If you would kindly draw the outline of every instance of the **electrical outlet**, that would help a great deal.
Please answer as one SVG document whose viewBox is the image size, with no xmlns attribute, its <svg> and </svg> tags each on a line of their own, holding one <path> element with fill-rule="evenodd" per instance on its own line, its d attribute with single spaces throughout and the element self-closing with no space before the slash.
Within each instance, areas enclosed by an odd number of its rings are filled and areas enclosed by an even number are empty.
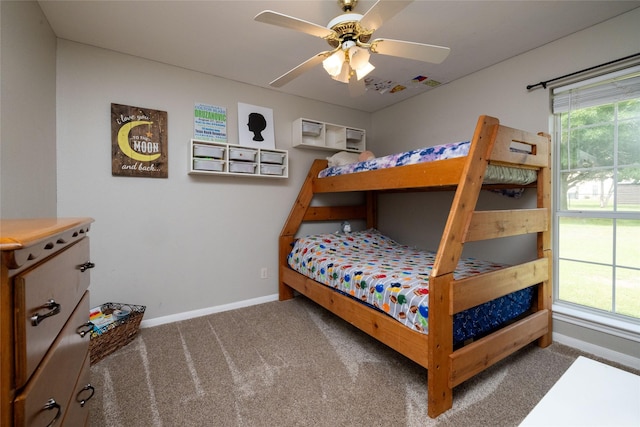
<svg viewBox="0 0 640 427">
<path fill-rule="evenodd" d="M 266 267 L 262 267 L 260 270 L 260 278 L 263 279 L 267 279 L 268 277 L 268 271 Z"/>
</svg>

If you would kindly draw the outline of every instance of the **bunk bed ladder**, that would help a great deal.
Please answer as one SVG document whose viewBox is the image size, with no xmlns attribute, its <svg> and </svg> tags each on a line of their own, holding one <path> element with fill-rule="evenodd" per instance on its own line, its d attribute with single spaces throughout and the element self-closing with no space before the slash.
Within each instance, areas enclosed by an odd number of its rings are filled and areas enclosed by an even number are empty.
<svg viewBox="0 0 640 427">
<path fill-rule="evenodd" d="M 453 399 L 452 388 L 449 383 L 451 362 L 449 358 L 453 351 L 453 318 L 451 314 L 453 274 L 463 250 L 463 238 L 469 225 L 469 219 L 475 208 L 488 162 L 488 158 L 498 127 L 498 120 L 485 116 L 481 116 L 476 127 L 467 157 L 439 246 L 429 280 L 429 313 L 428 356 L 429 364 L 427 373 L 428 379 L 428 416 L 435 417 L 452 407 Z"/>
<path fill-rule="evenodd" d="M 551 304 L 550 189 L 550 155 L 548 135 L 538 134 L 543 140 L 500 125 L 496 118 L 480 116 L 469 152 L 440 243 L 430 278 L 429 319 L 428 414 L 433 418 L 452 407 L 452 388 L 470 378 L 520 348 L 537 339 L 540 347 L 551 344 Z M 453 315 L 482 303 L 533 285 L 538 285 L 536 312 L 525 318 L 454 352 L 453 345 Z M 454 280 L 453 273 L 462 254 L 464 243 L 537 232 L 537 260 L 462 280 Z M 537 208 L 520 210 L 475 211 L 486 169 L 489 163 L 508 165 L 518 164 L 538 170 Z M 528 145 L 533 140 L 530 155 L 511 152 L 510 145 L 524 140 Z"/>
</svg>

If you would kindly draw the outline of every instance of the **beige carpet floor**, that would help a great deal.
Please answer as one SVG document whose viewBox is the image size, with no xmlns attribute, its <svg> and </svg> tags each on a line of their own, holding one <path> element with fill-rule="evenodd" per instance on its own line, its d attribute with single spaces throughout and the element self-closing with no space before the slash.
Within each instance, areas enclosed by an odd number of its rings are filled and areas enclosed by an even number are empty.
<svg viewBox="0 0 640 427">
<path fill-rule="evenodd" d="M 427 417 L 426 370 L 369 337 L 303 297 L 284 302 L 273 302 L 141 330 L 133 342 L 91 367 L 91 374 L 96 393 L 91 402 L 91 426 L 332 426 L 517 426 L 576 358 L 578 353 L 566 347 L 555 344 L 546 349 L 529 346 L 454 389 L 454 408 L 436 419 Z"/>
</svg>

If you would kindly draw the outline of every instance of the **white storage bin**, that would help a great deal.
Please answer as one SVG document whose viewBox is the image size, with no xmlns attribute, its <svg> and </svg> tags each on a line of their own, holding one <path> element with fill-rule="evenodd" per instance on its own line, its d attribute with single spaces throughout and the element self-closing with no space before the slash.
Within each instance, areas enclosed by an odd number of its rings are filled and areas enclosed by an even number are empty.
<svg viewBox="0 0 640 427">
<path fill-rule="evenodd" d="M 252 163 L 240 161 L 229 161 L 229 171 L 235 173 L 240 173 L 255 174 L 257 165 L 256 163 Z"/>
<path fill-rule="evenodd" d="M 282 153 L 276 152 L 261 151 L 260 154 L 260 162 L 263 163 L 278 164 L 282 165 L 286 154 Z"/>
<path fill-rule="evenodd" d="M 222 159 L 224 156 L 224 147 L 205 145 L 193 144 L 193 153 L 194 157 L 206 157 L 218 159 Z"/>
<path fill-rule="evenodd" d="M 358 142 L 362 140 L 363 136 L 363 132 L 359 130 L 351 129 L 346 128 L 346 139 L 349 141 Z"/>
<path fill-rule="evenodd" d="M 224 161 L 220 160 L 208 159 L 194 159 L 193 164 L 193 168 L 196 170 L 215 171 L 222 172 L 224 169 Z"/>
<path fill-rule="evenodd" d="M 284 174 L 285 166 L 277 164 L 261 164 L 260 167 L 260 173 L 264 175 L 280 175 L 280 176 Z"/>
<path fill-rule="evenodd" d="M 246 149 L 240 148 L 229 148 L 229 160 L 240 160 L 244 161 L 251 162 L 255 161 L 256 159 L 257 150 Z"/>
<path fill-rule="evenodd" d="M 315 137 L 320 136 L 322 129 L 323 124 L 312 122 L 306 121 L 302 121 L 302 135 L 307 136 L 311 136 Z"/>
</svg>

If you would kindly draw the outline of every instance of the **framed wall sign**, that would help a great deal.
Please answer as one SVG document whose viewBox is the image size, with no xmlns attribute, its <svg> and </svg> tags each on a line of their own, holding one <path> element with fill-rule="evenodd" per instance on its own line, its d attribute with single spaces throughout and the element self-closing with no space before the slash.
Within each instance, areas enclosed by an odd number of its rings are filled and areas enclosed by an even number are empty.
<svg viewBox="0 0 640 427">
<path fill-rule="evenodd" d="M 273 116 L 273 110 L 268 108 L 251 105 L 242 103 L 238 103 L 238 117 L 239 139 L 239 144 L 256 148 L 275 149 L 275 138 Z"/>
<path fill-rule="evenodd" d="M 227 143 L 227 115 L 226 108 L 202 103 L 196 103 L 194 109 L 194 138 L 207 141 Z"/>
<path fill-rule="evenodd" d="M 167 112 L 138 107 L 117 104 L 111 103 L 112 165 L 112 176 L 121 176 L 161 178 L 168 178 L 168 149 L 167 126 Z"/>
</svg>

